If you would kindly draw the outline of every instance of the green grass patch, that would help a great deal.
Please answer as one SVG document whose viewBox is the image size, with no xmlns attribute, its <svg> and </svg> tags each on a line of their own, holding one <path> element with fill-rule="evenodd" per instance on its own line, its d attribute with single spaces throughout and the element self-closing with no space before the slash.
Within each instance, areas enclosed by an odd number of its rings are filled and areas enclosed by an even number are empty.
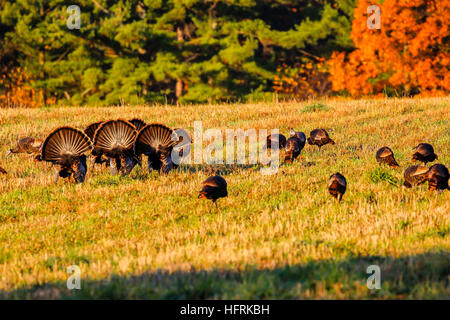
<svg viewBox="0 0 450 320">
<path fill-rule="evenodd" d="M 314 112 L 329 111 L 330 109 L 330 107 L 324 104 L 319 102 L 320 103 L 316 103 L 309 105 L 306 106 L 300 111 L 305 113 Z"/>
<path fill-rule="evenodd" d="M 376 168 L 369 173 L 369 178 L 371 182 L 375 183 L 379 183 L 384 182 L 394 186 L 399 186 L 401 185 L 401 181 L 390 173 L 388 170 L 380 167 Z"/>
</svg>

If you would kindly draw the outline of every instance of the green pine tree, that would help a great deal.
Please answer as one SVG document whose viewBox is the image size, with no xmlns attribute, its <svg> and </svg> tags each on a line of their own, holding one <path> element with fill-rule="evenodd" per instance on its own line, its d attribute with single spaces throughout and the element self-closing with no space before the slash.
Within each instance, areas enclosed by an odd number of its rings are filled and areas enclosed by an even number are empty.
<svg viewBox="0 0 450 320">
<path fill-rule="evenodd" d="M 167 102 L 196 103 L 243 100 L 272 91 L 273 80 L 281 64 L 294 65 L 307 56 L 327 57 L 334 50 L 351 48 L 350 32 L 352 11 L 356 0 L 313 1 L 275 0 L 271 1 L 239 0 L 125 0 L 118 1 L 98 0 L 92 1 L 20 0 L 16 1 L 6 1 L 0 12 L 4 42 L 17 49 L 16 62 L 29 72 L 33 80 L 33 86 L 44 91 L 47 96 L 55 97 L 60 103 L 75 104 L 102 104 Z M 67 26 L 67 5 L 78 5 L 81 10 L 81 28 L 70 30 Z"/>
</svg>

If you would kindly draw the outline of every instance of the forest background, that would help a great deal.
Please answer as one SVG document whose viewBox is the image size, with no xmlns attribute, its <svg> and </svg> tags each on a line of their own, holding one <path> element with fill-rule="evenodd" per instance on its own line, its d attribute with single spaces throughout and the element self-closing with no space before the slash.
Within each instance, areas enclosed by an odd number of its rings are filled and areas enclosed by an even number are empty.
<svg viewBox="0 0 450 320">
<path fill-rule="evenodd" d="M 72 105 L 169 104 L 272 101 L 276 99 L 304 99 L 328 96 L 354 97 L 369 96 L 444 96 L 450 91 L 450 38 L 449 33 L 450 0 L 435 1 L 425 0 L 374 1 L 358 0 L 150 0 L 92 1 L 32 0 L 0 1 L 0 105 L 4 107 L 38 107 L 44 105 Z M 77 5 L 79 12 L 67 8 Z M 375 4 L 380 10 L 367 9 Z"/>
</svg>

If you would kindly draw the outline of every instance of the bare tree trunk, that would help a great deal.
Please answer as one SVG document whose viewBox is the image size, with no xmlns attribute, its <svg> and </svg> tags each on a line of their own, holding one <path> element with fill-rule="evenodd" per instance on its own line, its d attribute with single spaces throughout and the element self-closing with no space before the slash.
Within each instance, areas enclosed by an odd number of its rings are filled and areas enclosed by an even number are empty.
<svg viewBox="0 0 450 320">
<path fill-rule="evenodd" d="M 177 100 L 177 105 L 178 103 L 178 99 L 183 93 L 183 81 L 181 79 L 177 79 L 176 83 L 175 92 Z"/>
<path fill-rule="evenodd" d="M 179 97 L 181 97 L 183 93 L 183 80 L 181 79 L 177 79 L 175 89 L 176 100 L 177 106 L 179 103 Z M 179 43 L 179 47 L 181 50 L 182 46 L 182 42 L 184 41 L 184 32 L 181 24 L 177 26 L 177 40 Z"/>
<path fill-rule="evenodd" d="M 45 80 L 45 72 L 44 68 L 45 60 L 45 48 L 42 48 L 39 52 L 38 58 L 40 66 L 41 66 L 41 72 L 40 74 L 41 80 Z M 44 5 L 43 3 L 40 8 L 40 16 L 41 16 L 43 20 L 45 15 Z M 46 88 L 44 88 L 43 91 L 43 103 L 45 104 L 47 99 L 46 90 Z M 44 46 L 43 41 L 41 41 L 41 46 Z"/>
</svg>

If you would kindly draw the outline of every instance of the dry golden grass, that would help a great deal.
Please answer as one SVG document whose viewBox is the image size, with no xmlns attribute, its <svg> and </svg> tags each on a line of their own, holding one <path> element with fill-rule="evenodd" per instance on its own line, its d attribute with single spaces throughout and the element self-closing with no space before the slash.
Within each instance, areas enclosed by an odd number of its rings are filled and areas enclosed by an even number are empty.
<svg viewBox="0 0 450 320">
<path fill-rule="evenodd" d="M 0 178 L 0 297 L 7 298 L 292 298 L 449 298 L 449 252 L 450 192 L 432 193 L 425 185 L 410 189 L 401 188 L 404 169 L 411 165 L 411 148 L 421 142 L 431 142 L 440 158 L 436 163 L 449 164 L 450 128 L 450 98 L 340 101 L 324 100 L 320 108 L 308 108 L 314 101 L 295 103 L 165 107 L 134 106 L 101 108 L 0 109 L 0 165 L 10 173 Z M 106 168 L 88 172 L 86 184 L 78 185 L 65 182 L 53 183 L 53 170 L 49 164 L 35 162 L 27 155 L 4 156 L 6 152 L 21 136 L 43 137 L 55 127 L 68 124 L 80 128 L 102 119 L 135 117 L 193 131 L 193 121 L 201 120 L 204 128 L 278 128 L 285 135 L 290 127 L 308 133 L 316 127 L 326 128 L 337 144 L 325 146 L 320 153 L 308 144 L 298 160 L 291 165 L 282 165 L 278 173 L 271 176 L 261 175 L 258 166 L 214 166 L 228 181 L 229 197 L 218 201 L 219 210 L 214 209 L 209 202 L 196 199 L 201 183 L 211 171 L 209 166 L 185 166 L 167 176 L 151 175 L 137 166 L 129 177 L 112 177 Z M 338 171 L 345 175 L 348 182 L 348 189 L 340 205 L 330 197 L 326 189 L 329 176 Z M 401 169 L 380 168 L 375 159 L 375 150 L 385 145 L 392 147 Z M 81 267 L 82 290 L 66 290 L 67 267 L 74 264 Z M 373 263 L 381 266 L 382 290 L 368 290 L 366 268 Z"/>
</svg>

